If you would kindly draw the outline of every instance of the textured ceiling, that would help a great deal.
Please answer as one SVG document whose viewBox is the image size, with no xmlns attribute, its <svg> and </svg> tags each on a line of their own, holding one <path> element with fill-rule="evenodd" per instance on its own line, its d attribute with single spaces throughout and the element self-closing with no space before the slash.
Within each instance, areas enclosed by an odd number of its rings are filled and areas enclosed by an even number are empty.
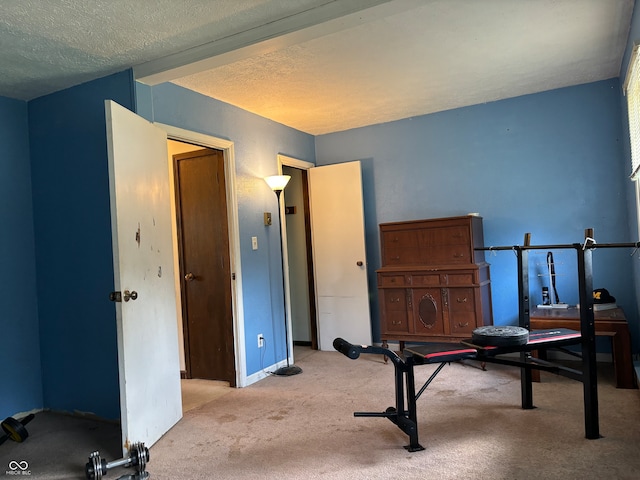
<svg viewBox="0 0 640 480">
<path fill-rule="evenodd" d="M 172 82 L 312 134 L 322 134 L 619 76 L 633 9 L 633 0 L 326 0 L 184 1 L 76 0 L 3 0 L 0 18 L 0 96 L 29 99 L 133 66 L 137 77 L 146 83 Z"/>
<path fill-rule="evenodd" d="M 31 0 L 2 0 L 0 7 L 0 95 L 27 100 L 178 52 L 271 22 L 328 1 L 323 0 Z"/>
</svg>

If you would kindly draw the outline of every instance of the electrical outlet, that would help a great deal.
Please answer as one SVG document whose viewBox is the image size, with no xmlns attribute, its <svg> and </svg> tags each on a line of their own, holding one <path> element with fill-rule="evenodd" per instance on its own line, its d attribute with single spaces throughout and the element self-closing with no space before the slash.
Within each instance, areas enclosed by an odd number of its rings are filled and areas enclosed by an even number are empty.
<svg viewBox="0 0 640 480">
<path fill-rule="evenodd" d="M 258 334 L 257 338 L 258 344 L 258 348 L 263 348 L 264 346 L 264 337 L 262 334 Z"/>
</svg>

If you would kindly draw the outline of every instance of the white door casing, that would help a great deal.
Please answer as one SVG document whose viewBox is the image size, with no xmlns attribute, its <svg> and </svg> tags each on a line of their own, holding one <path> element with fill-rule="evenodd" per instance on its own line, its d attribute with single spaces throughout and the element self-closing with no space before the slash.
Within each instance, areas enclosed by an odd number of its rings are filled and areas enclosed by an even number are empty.
<svg viewBox="0 0 640 480">
<path fill-rule="evenodd" d="M 372 341 L 368 291 L 361 167 L 359 160 L 345 163 L 309 168 L 309 189 L 318 320 L 318 342 L 320 350 L 333 350 L 333 339 L 341 337 L 352 343 L 370 345 Z"/>
<path fill-rule="evenodd" d="M 166 133 L 113 101 L 106 100 L 105 105 L 106 117 L 114 267 L 114 288 L 123 295 L 122 302 L 116 303 L 116 313 L 123 453 L 127 452 L 132 443 L 143 442 L 149 448 L 182 417 L 177 322 L 177 310 L 173 254 L 171 206 Z M 125 302 L 125 291 L 136 292 L 138 297 Z"/>
<path fill-rule="evenodd" d="M 169 139 L 207 148 L 211 148 L 223 151 L 226 190 L 229 239 L 229 251 L 232 273 L 232 298 L 235 360 L 236 368 L 236 387 L 245 387 L 265 377 L 264 373 L 260 372 L 247 378 L 242 283 L 242 274 L 240 252 L 239 226 L 234 145 L 233 141 L 183 129 L 175 126 L 155 122 L 154 125 L 162 129 Z M 179 333 L 182 326 L 180 280 L 176 277 L 176 298 L 178 303 Z M 176 222 L 174 222 L 174 271 L 179 272 Z M 175 198 L 173 169 L 170 168 L 170 183 L 171 197 Z M 175 202 L 172 200 L 172 218 L 175 218 Z M 170 165 L 174 165 L 172 159 Z"/>
</svg>

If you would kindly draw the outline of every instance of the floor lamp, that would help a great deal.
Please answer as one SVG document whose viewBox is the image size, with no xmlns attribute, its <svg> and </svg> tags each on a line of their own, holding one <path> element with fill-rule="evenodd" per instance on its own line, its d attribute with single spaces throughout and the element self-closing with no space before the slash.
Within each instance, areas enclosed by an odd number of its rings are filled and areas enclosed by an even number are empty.
<svg viewBox="0 0 640 480">
<path fill-rule="evenodd" d="M 289 341 L 287 315 L 287 305 L 285 291 L 285 271 L 282 228 L 282 219 L 280 201 L 280 195 L 291 178 L 289 175 L 276 175 L 274 176 L 266 177 L 265 180 L 275 193 L 278 201 L 278 211 L 280 239 L 281 260 L 282 280 L 284 305 L 284 320 L 287 362 L 287 366 L 279 368 L 273 374 L 280 376 L 290 376 L 302 373 L 302 369 L 294 365 L 290 365 L 289 358 Z"/>
</svg>

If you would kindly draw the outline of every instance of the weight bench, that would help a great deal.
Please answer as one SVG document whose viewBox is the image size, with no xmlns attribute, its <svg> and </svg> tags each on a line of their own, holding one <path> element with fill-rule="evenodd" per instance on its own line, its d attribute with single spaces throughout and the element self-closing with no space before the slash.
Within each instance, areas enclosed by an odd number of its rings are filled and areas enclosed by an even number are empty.
<svg viewBox="0 0 640 480">
<path fill-rule="evenodd" d="M 386 348 L 374 346 L 354 345 L 341 338 L 336 338 L 333 343 L 335 349 L 349 358 L 356 359 L 362 354 L 375 354 L 384 355 L 392 361 L 395 369 L 395 407 L 389 407 L 383 412 L 355 412 L 354 417 L 380 417 L 387 418 L 409 436 L 409 445 L 404 447 L 411 452 L 424 450 L 418 439 L 417 412 L 416 401 L 448 362 L 464 360 L 474 360 L 486 363 L 494 363 L 521 367 L 521 377 L 522 409 L 534 409 L 532 397 L 532 369 L 547 371 L 583 382 L 583 373 L 565 366 L 536 358 L 529 353 L 533 350 L 544 351 L 553 349 L 564 350 L 565 346 L 580 344 L 582 339 L 580 332 L 567 329 L 550 329 L 530 332 L 528 341 L 525 345 L 511 346 L 488 346 L 474 345 L 471 340 L 458 343 L 430 343 L 405 349 L 402 356 Z M 585 395 L 585 429 L 587 438 L 598 438 L 597 423 L 597 402 Z M 438 364 L 436 369 L 416 393 L 414 365 Z M 520 353 L 520 359 L 504 358 L 504 354 Z M 594 418 L 596 429 L 592 428 Z"/>
<path fill-rule="evenodd" d="M 418 437 L 416 401 L 448 361 L 473 360 L 519 367 L 521 371 L 521 393 L 523 409 L 534 409 L 532 395 L 532 370 L 541 370 L 564 376 L 581 382 L 583 386 L 585 437 L 589 439 L 600 438 L 599 430 L 595 334 L 595 325 L 592 294 L 593 290 L 592 253 L 598 248 L 629 248 L 640 249 L 640 243 L 595 244 L 593 229 L 585 229 L 585 239 L 583 243 L 531 246 L 531 233 L 526 233 L 524 245 L 478 248 L 474 250 L 509 251 L 515 253 L 517 264 L 518 290 L 518 311 L 519 327 L 529 331 L 527 344 L 515 346 L 482 346 L 466 340 L 457 344 L 447 343 L 433 343 L 404 349 L 402 357 L 384 347 L 353 345 L 341 338 L 334 339 L 334 348 L 352 359 L 358 358 L 361 353 L 381 354 L 392 360 L 395 370 L 395 387 L 396 405 L 383 412 L 355 412 L 355 417 L 386 417 L 409 436 L 410 443 L 405 448 L 412 452 L 422 450 Z M 576 251 L 580 318 L 580 332 L 566 329 L 530 330 L 530 306 L 528 256 L 529 250 L 541 250 L 570 249 Z M 581 358 L 581 371 L 533 357 L 531 351 L 546 351 L 558 349 Z M 414 365 L 440 364 L 417 393 L 415 388 Z M 580 355 L 563 348 L 567 345 L 580 345 Z M 504 356 L 519 353 L 519 359 Z"/>
</svg>

